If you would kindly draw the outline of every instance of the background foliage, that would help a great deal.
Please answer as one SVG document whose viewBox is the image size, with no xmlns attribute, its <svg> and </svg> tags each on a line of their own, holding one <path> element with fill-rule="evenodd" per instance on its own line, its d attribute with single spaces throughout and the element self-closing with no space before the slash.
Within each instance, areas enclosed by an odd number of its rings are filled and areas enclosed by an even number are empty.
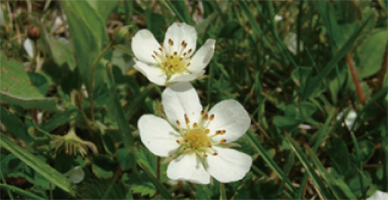
<svg viewBox="0 0 388 200">
<path fill-rule="evenodd" d="M 382 0 L 370 1 L 186 1 L 69 1 L 1 1 L 0 25 L 1 37 L 1 83 L 0 87 L 1 109 L 1 198 L 52 199 L 77 198 L 100 199 L 176 198 L 293 199 L 356 199 L 369 197 L 377 190 L 388 192 L 387 103 L 387 2 Z M 152 154 L 141 144 L 136 125 L 140 116 L 145 113 L 160 115 L 160 95 L 164 88 L 152 84 L 133 68 L 133 54 L 130 47 L 130 39 L 139 29 L 148 28 L 161 43 L 168 26 L 177 20 L 195 26 L 198 32 L 198 46 L 209 38 L 216 38 L 216 49 L 205 76 L 193 83 L 198 91 L 203 105 L 213 105 L 221 100 L 233 98 L 241 102 L 251 115 L 253 123 L 246 135 L 237 142 L 242 146 L 239 150 L 252 156 L 254 160 L 251 170 L 242 181 L 225 184 L 225 191 L 215 179 L 213 185 L 200 185 L 169 180 L 166 175 L 166 164 L 160 164 L 161 160 Z M 64 174 L 76 166 L 81 166 L 85 176 L 80 183 L 75 183 Z M 127 35 L 116 34 L 126 24 Z M 34 40 L 36 29 L 40 30 L 38 39 Z M 356 113 L 352 120 L 349 116 L 353 109 Z"/>
</svg>

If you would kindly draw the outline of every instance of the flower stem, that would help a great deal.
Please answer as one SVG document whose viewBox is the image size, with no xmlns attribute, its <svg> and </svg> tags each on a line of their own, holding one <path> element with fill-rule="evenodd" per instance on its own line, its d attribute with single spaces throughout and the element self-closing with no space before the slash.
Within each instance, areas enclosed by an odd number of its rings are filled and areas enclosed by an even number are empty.
<svg viewBox="0 0 388 200">
<path fill-rule="evenodd" d="M 89 100 L 91 115 L 92 122 L 94 122 L 94 115 L 93 98 L 93 88 L 94 76 L 95 70 L 98 64 L 98 63 L 103 56 L 113 47 L 113 42 L 111 42 L 96 58 L 92 64 L 92 66 L 89 83 Z"/>
<path fill-rule="evenodd" d="M 225 188 L 224 183 L 220 183 L 220 200 L 226 200 L 227 198 Z"/>
<path fill-rule="evenodd" d="M 348 63 L 354 83 L 356 87 L 357 93 L 362 104 L 365 105 L 366 101 L 365 103 L 365 98 L 363 93 L 362 92 L 359 82 L 356 75 L 354 66 L 350 55 L 348 54 L 346 54 L 347 63 Z"/>
</svg>

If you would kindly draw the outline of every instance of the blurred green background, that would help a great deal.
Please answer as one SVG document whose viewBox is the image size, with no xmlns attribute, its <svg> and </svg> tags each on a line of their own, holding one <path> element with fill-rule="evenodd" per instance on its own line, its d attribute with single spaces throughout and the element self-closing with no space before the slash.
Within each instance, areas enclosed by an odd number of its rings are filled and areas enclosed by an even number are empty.
<svg viewBox="0 0 388 200">
<path fill-rule="evenodd" d="M 34 1 L 2 0 L 0 5 L 1 65 L 0 87 L 1 109 L 1 199 L 161 199 L 348 199 L 365 199 L 377 191 L 388 192 L 387 103 L 387 2 L 382 0 L 358 1 L 97 1 Z M 237 141 L 242 147 L 235 148 L 252 156 L 254 161 L 251 170 L 243 180 L 221 186 L 215 179 L 213 185 L 198 185 L 187 182 L 170 181 L 166 175 L 167 164 L 161 164 L 162 160 L 151 153 L 141 143 L 136 125 L 140 116 L 147 113 L 161 114 L 160 95 L 164 88 L 152 84 L 140 73 L 133 69 L 133 53 L 130 45 L 132 36 L 139 30 L 146 28 L 152 32 L 158 41 L 162 43 L 167 27 L 177 20 L 196 27 L 198 34 L 197 46 L 201 46 L 209 38 L 217 39 L 215 53 L 202 78 L 193 82 L 203 105 L 213 106 L 219 101 L 232 98 L 238 100 L 251 115 L 252 125 L 246 135 Z M 118 37 L 117 31 L 123 29 L 128 31 Z"/>
</svg>

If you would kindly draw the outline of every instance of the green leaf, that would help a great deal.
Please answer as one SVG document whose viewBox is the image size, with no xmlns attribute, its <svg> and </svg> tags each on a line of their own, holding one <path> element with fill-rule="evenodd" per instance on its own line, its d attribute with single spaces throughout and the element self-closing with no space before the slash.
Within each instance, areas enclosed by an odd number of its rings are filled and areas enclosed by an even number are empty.
<svg viewBox="0 0 388 200">
<path fill-rule="evenodd" d="M 109 43 L 109 39 L 106 30 L 105 22 L 96 9 L 91 5 L 89 1 L 74 1 L 69 0 L 61 2 L 67 18 L 76 56 L 77 61 L 80 71 L 81 76 L 89 91 L 90 87 L 89 83 L 91 78 L 92 64 L 97 57 L 102 51 L 105 45 Z M 97 87 L 104 83 L 105 74 L 103 65 L 99 63 L 96 68 L 94 76 L 94 85 Z"/>
<path fill-rule="evenodd" d="M 92 166 L 92 170 L 95 175 L 100 178 L 109 178 L 113 177 L 114 173 L 117 171 L 117 167 L 118 167 L 117 163 L 112 160 L 106 156 L 99 156 L 94 158 L 94 162 Z"/>
<path fill-rule="evenodd" d="M 101 1 L 91 0 L 87 0 L 90 5 L 91 3 L 91 5 L 101 17 L 104 21 L 105 24 L 109 17 L 109 16 L 114 8 L 116 7 L 118 2 L 120 2 L 119 0 Z"/>
<path fill-rule="evenodd" d="M 388 38 L 388 31 L 384 27 L 379 29 L 375 29 L 361 47 L 357 49 L 358 61 L 356 65 L 358 74 L 357 74 L 359 79 L 363 79 L 370 76 L 375 74 L 380 71 L 383 58 Z"/>
<path fill-rule="evenodd" d="M 75 69 L 76 65 L 75 59 L 74 57 L 74 53 L 67 45 L 60 41 L 53 38 L 47 38 L 47 41 L 50 47 L 50 51 L 52 55 L 53 59 L 58 66 L 62 66 L 63 64 L 67 63 L 69 69 L 73 71 Z"/>
<path fill-rule="evenodd" d="M 373 155 L 375 148 L 375 146 L 373 142 L 366 140 L 359 142 L 360 152 L 360 161 L 362 164 L 366 164 L 368 161 Z"/>
<path fill-rule="evenodd" d="M 33 108 L 37 108 L 46 110 L 57 111 L 56 105 L 58 100 L 55 98 L 46 98 L 39 90 L 39 89 L 32 85 L 29 77 L 25 71 L 23 65 L 13 60 L 8 59 L 3 53 L 0 53 L 1 68 L 0 75 L 1 82 L 0 93 L 1 100 L 17 105 L 21 106 L 26 109 Z"/>
<path fill-rule="evenodd" d="M 212 193 L 212 191 L 210 190 L 208 185 L 196 184 L 196 199 L 200 200 L 201 199 L 211 199 Z"/>
<path fill-rule="evenodd" d="M 286 134 L 286 138 L 290 144 L 291 148 L 296 154 L 296 155 L 307 172 L 310 176 L 312 180 L 322 195 L 325 199 L 333 199 L 333 197 L 332 196 L 323 183 L 316 173 L 314 168 L 310 165 L 310 163 L 307 159 L 305 155 L 301 150 L 296 144 L 289 134 Z"/>
<path fill-rule="evenodd" d="M 80 111 L 76 109 L 71 109 L 73 110 L 68 110 L 57 114 L 53 116 L 44 123 L 41 127 L 41 129 L 46 130 L 44 131 L 50 132 L 62 125 L 72 121 L 75 121 L 81 119 L 82 115 L 81 111 Z"/>
<path fill-rule="evenodd" d="M 276 116 L 273 118 L 273 122 L 277 127 L 285 129 L 288 131 L 290 131 L 297 127 L 298 125 L 302 123 L 302 120 L 293 118 L 292 117 Z"/>
<path fill-rule="evenodd" d="M 295 192 L 295 189 L 289 179 L 286 177 L 281 169 L 276 163 L 270 156 L 264 148 L 260 143 L 255 137 L 254 134 L 249 131 L 248 131 L 246 135 L 247 139 L 251 142 L 251 144 L 258 152 L 261 157 L 262 155 L 262 157 L 266 163 L 278 176 L 278 177 L 284 181 L 285 181 L 285 184 L 292 193 Z"/>
<path fill-rule="evenodd" d="M 336 137 L 332 137 L 331 140 L 328 141 L 326 145 L 326 150 L 329 154 L 330 157 L 333 162 L 335 167 L 342 176 L 345 177 L 349 176 L 352 173 L 354 173 L 355 167 L 352 163 L 350 159 L 350 155 L 347 148 L 346 144 L 340 139 Z"/>
<path fill-rule="evenodd" d="M 27 73 L 30 79 L 31 83 L 31 85 L 37 87 L 41 94 L 46 95 L 48 91 L 49 87 L 49 84 L 47 80 L 43 75 L 38 73 L 33 73 L 29 72 Z"/>
<path fill-rule="evenodd" d="M 25 126 L 23 122 L 16 116 L 6 109 L 4 107 L 0 106 L 1 119 L 0 119 L 2 124 L 15 136 L 20 139 L 28 143 L 33 141 L 33 138 L 29 135 Z"/>
<path fill-rule="evenodd" d="M 60 173 L 45 163 L 43 162 L 37 157 L 21 147 L 16 144 L 12 141 L 6 136 L 5 135 L 1 135 L 1 139 L 0 141 L 1 147 L 6 149 L 16 156 L 25 163 L 45 178 L 63 190 L 73 195 L 74 193 L 73 189 L 71 188 L 72 184 L 69 180 Z"/>
<path fill-rule="evenodd" d="M 148 177 L 161 194 L 164 198 L 169 199 L 174 199 L 171 195 L 171 194 L 167 189 L 155 176 L 145 165 L 141 164 L 140 164 L 142 168 L 147 175 Z"/>
<path fill-rule="evenodd" d="M 241 26 L 238 22 L 232 21 L 231 21 L 224 25 L 224 27 L 220 30 L 219 34 L 219 38 L 231 39 L 242 40 L 243 40 L 244 32 L 243 28 Z"/>
<path fill-rule="evenodd" d="M 0 182 L 0 187 L 2 190 L 6 190 L 10 191 L 14 193 L 30 199 L 45 199 L 32 193 L 14 186 L 1 183 Z"/>
<path fill-rule="evenodd" d="M 321 175 L 329 186 L 334 195 L 337 199 L 356 199 L 356 197 L 342 179 L 336 179 L 329 174 L 326 170 L 321 162 L 317 156 L 312 150 L 312 149 L 305 145 L 308 154 L 311 158 L 314 164 L 318 169 Z"/>
<path fill-rule="evenodd" d="M 119 163 L 122 167 L 122 170 L 125 171 L 129 170 L 130 169 L 132 165 L 131 161 L 131 157 L 130 156 L 125 148 L 121 148 L 117 150 L 117 159 Z"/>
<path fill-rule="evenodd" d="M 132 192 L 141 194 L 141 196 L 143 196 L 147 195 L 152 196 L 156 193 L 156 189 L 152 182 L 149 179 L 146 173 L 138 173 L 136 174 L 131 174 L 126 177 L 125 178 L 124 183 L 130 186 Z"/>
</svg>

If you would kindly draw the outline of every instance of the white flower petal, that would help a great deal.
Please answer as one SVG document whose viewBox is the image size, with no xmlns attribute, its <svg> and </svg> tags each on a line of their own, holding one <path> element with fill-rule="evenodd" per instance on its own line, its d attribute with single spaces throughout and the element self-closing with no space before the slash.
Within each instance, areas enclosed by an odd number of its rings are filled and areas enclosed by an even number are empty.
<svg viewBox="0 0 388 200">
<path fill-rule="evenodd" d="M 176 121 L 178 120 L 180 123 L 182 128 L 186 128 L 185 120 L 184 115 L 186 114 L 190 120 L 190 124 L 192 124 L 200 119 L 201 115 L 200 113 L 202 109 L 199 98 L 196 91 L 193 87 L 189 82 L 183 82 L 181 83 L 175 84 L 165 89 L 162 95 L 162 102 L 165 112 L 170 123 L 178 127 Z"/>
<path fill-rule="evenodd" d="M 388 199 L 388 193 L 380 191 L 377 190 L 373 195 L 366 199 L 369 200 L 384 200 Z"/>
<path fill-rule="evenodd" d="M 23 45 L 28 55 L 28 56 L 32 58 L 34 53 L 34 45 L 32 40 L 28 38 L 23 42 Z"/>
<path fill-rule="evenodd" d="M 167 171 L 167 175 L 170 179 L 179 180 L 183 180 L 201 184 L 209 184 L 210 182 L 210 176 L 208 172 L 206 172 L 202 164 L 195 153 L 187 153 L 172 161 L 171 162 L 168 167 Z"/>
<path fill-rule="evenodd" d="M 231 182 L 241 180 L 246 174 L 250 170 L 252 163 L 252 158 L 246 154 L 237 151 L 233 149 L 222 148 L 218 147 L 213 147 L 218 155 L 210 155 L 206 158 L 207 164 L 207 170 L 210 174 L 212 176 L 219 181 L 223 183 Z"/>
<path fill-rule="evenodd" d="M 242 105 L 235 100 L 231 99 L 222 101 L 217 104 L 209 111 L 208 115 L 210 116 L 214 113 L 214 120 L 210 122 L 208 128 L 213 135 L 217 130 L 224 130 L 227 132 L 223 135 L 218 135 L 213 138 L 214 141 L 219 141 L 222 139 L 226 139 L 226 143 L 231 142 L 236 140 L 246 133 L 249 127 L 251 122 L 249 115 Z"/>
<path fill-rule="evenodd" d="M 79 183 L 84 179 L 85 175 L 84 171 L 83 171 L 81 166 L 77 166 L 71 169 L 63 175 L 70 177 L 69 178 L 69 180 L 73 182 L 74 184 L 78 184 Z"/>
<path fill-rule="evenodd" d="M 141 61 L 147 63 L 156 64 L 157 62 L 151 56 L 155 53 L 152 51 L 157 51 L 159 52 L 158 48 L 160 48 L 160 46 L 156 39 L 155 39 L 153 35 L 149 30 L 144 29 L 139 31 L 138 31 L 132 39 L 132 41 L 131 46 L 136 58 Z"/>
<path fill-rule="evenodd" d="M 182 46 L 181 45 L 184 40 L 187 44 L 187 48 L 186 46 L 185 51 L 187 51 L 190 49 L 192 49 L 191 53 L 188 55 L 190 55 L 195 51 L 196 47 L 197 33 L 194 27 L 186 24 L 184 23 L 180 23 L 176 22 L 170 26 L 167 31 L 165 37 L 164 42 L 164 46 L 167 52 L 170 46 L 168 42 L 170 38 L 174 43 L 173 47 L 173 51 L 179 52 L 180 51 Z"/>
<path fill-rule="evenodd" d="M 215 40 L 213 39 L 208 39 L 204 45 L 197 51 L 193 57 L 190 62 L 191 63 L 189 67 L 187 69 L 192 72 L 194 72 L 202 70 L 207 66 L 213 56 L 215 47 Z"/>
<path fill-rule="evenodd" d="M 164 73 L 162 69 L 156 66 L 149 65 L 145 63 L 138 61 L 135 64 L 134 68 L 135 68 L 138 70 L 152 82 L 158 85 L 165 85 L 166 79 L 167 79 L 167 75 Z"/>
<path fill-rule="evenodd" d="M 153 115 L 148 114 L 144 115 L 139 119 L 138 124 L 141 140 L 146 147 L 153 153 L 158 156 L 166 157 L 174 153 L 174 151 L 178 149 L 180 145 L 175 141 L 180 138 L 179 134 L 173 129 L 167 121 L 161 118 L 157 117 Z"/>
<path fill-rule="evenodd" d="M 205 70 L 201 70 L 201 71 L 194 73 L 190 73 L 192 74 L 187 73 L 179 75 L 176 74 L 172 75 L 172 77 L 167 81 L 172 82 L 186 82 L 194 80 L 205 73 Z"/>
</svg>

